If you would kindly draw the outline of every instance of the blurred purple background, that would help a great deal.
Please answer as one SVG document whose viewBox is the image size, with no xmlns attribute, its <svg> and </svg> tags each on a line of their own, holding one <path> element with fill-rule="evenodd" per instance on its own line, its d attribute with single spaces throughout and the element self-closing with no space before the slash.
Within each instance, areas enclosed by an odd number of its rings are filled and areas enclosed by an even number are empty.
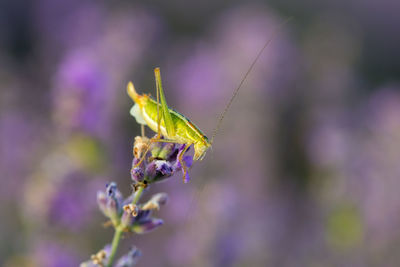
<svg viewBox="0 0 400 267">
<path fill-rule="evenodd" d="M 22 1 L 2 0 L 0 4 L 0 170 L 0 266 L 76 266 L 112 240 L 112 229 L 101 227 L 105 219 L 96 206 L 96 192 L 104 189 L 107 182 L 114 180 L 125 194 L 131 191 L 130 169 L 133 139 L 141 130 L 128 112 L 132 104 L 125 92 L 126 83 L 132 79 L 139 91 L 154 94 L 153 67 L 161 67 L 168 104 L 187 116 L 210 136 L 218 117 L 260 48 L 283 21 L 293 15 L 293 20 L 279 30 L 252 72 L 228 113 L 210 151 L 202 162 L 196 162 L 190 171 L 191 183 L 184 184 L 179 176 L 151 188 L 151 192 L 168 192 L 170 202 L 157 216 L 165 220 L 165 225 L 148 235 L 131 236 L 124 239 L 119 256 L 133 243 L 144 253 L 137 266 L 398 266 L 400 237 L 400 36 L 399 1 L 387 0 L 374 2 L 358 0 L 320 1 L 148 1 L 141 4 L 130 1 L 102 1 L 52 0 Z"/>
</svg>

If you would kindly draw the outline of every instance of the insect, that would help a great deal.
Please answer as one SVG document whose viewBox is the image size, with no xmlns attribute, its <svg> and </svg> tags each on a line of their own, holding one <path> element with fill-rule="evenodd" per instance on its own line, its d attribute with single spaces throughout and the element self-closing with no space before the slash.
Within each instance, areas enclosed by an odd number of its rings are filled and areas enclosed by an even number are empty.
<svg viewBox="0 0 400 267">
<path fill-rule="evenodd" d="M 157 99 L 160 98 L 161 108 L 158 100 L 156 101 L 146 94 L 140 95 L 136 92 L 135 88 L 132 82 L 128 82 L 127 91 L 129 95 L 135 103 L 135 104 L 131 110 L 131 113 L 141 125 L 146 125 L 154 131 L 157 132 L 157 137 L 152 139 L 151 142 L 166 142 L 182 144 L 186 145 L 184 150 L 178 159 L 182 165 L 185 175 L 187 171 L 186 166 L 183 165 L 182 157 L 186 150 L 193 144 L 195 152 L 192 160 L 199 160 L 203 159 L 211 143 L 198 127 L 193 124 L 190 120 L 183 115 L 168 107 L 163 90 L 161 80 L 160 69 L 155 67 L 154 72 L 156 81 Z M 161 139 L 161 135 L 166 139 Z"/>
<path fill-rule="evenodd" d="M 199 128 L 192 123 L 187 117 L 168 107 L 165 97 L 162 85 L 160 70 L 158 67 L 154 69 L 157 97 L 156 101 L 146 94 L 141 95 L 137 93 L 132 82 L 129 82 L 127 86 L 127 93 L 135 103 L 131 110 L 131 115 L 134 116 L 137 122 L 142 125 L 146 125 L 158 135 L 154 138 L 150 139 L 150 142 L 163 142 L 185 144 L 185 148 L 178 159 L 183 169 L 184 173 L 183 177 L 185 177 L 187 172 L 187 168 L 183 162 L 182 157 L 189 147 L 193 145 L 194 151 L 193 160 L 195 161 L 203 159 L 207 151 L 212 145 L 215 136 L 219 129 L 225 115 L 249 74 L 265 49 L 273 39 L 272 36 L 260 50 L 235 90 L 230 100 L 221 114 L 216 127 L 213 132 L 211 140 L 208 139 Z M 147 150 L 141 159 L 135 167 L 141 163 L 147 152 Z M 291 19 L 289 18 L 282 24 L 285 24 Z M 160 139 L 162 135 L 165 139 Z"/>
</svg>

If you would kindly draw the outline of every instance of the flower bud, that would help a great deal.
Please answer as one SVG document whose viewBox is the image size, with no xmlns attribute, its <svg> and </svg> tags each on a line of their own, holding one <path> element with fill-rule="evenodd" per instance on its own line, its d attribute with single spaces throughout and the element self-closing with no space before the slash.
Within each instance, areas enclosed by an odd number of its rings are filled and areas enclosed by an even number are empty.
<svg viewBox="0 0 400 267">
<path fill-rule="evenodd" d="M 138 213 L 135 219 L 136 222 L 139 222 L 148 220 L 151 214 L 151 210 L 147 210 L 139 209 Z"/>
<path fill-rule="evenodd" d="M 122 210 L 122 203 L 123 201 L 121 193 L 118 191 L 115 183 L 111 183 L 107 185 L 106 193 L 99 191 L 97 194 L 97 202 L 100 209 L 106 217 L 110 218 L 111 220 L 115 219 L 121 214 Z"/>
<path fill-rule="evenodd" d="M 124 209 L 121 219 L 121 223 L 123 227 L 128 227 L 132 226 L 135 220 L 135 218 L 138 214 L 138 210 L 139 211 L 137 206 L 132 204 L 128 204 L 123 207 L 123 211 Z"/>
<path fill-rule="evenodd" d="M 164 179 L 171 176 L 173 174 L 173 170 L 172 165 L 170 162 L 163 160 L 154 160 L 149 164 L 147 165 L 146 169 L 145 174 L 150 182 L 157 181 Z"/>
<path fill-rule="evenodd" d="M 97 194 L 97 202 L 100 209 L 103 213 L 104 215 L 108 217 L 107 204 L 107 196 L 104 192 L 100 191 L 98 191 Z"/>
<path fill-rule="evenodd" d="M 108 196 L 114 198 L 116 194 L 117 190 L 117 186 L 115 182 L 111 182 L 111 183 L 106 185 L 106 191 Z"/>
<path fill-rule="evenodd" d="M 108 198 L 106 207 L 107 211 L 108 217 L 113 220 L 114 219 L 118 217 L 119 213 L 118 208 L 118 204 L 116 200 L 112 198 Z"/>
<path fill-rule="evenodd" d="M 131 169 L 131 177 L 132 179 L 135 183 L 142 182 L 144 178 L 144 173 L 142 168 L 138 167 Z"/>
<path fill-rule="evenodd" d="M 127 254 L 126 254 L 119 259 L 116 264 L 115 267 L 131 267 L 135 265 L 142 254 L 141 253 L 136 247 L 132 247 Z"/>
<path fill-rule="evenodd" d="M 163 220 L 161 219 L 154 218 L 150 218 L 147 220 L 141 221 L 134 225 L 133 227 L 133 231 L 136 233 L 140 234 L 147 233 L 155 229 L 163 224 Z"/>
<path fill-rule="evenodd" d="M 146 167 L 145 172 L 145 176 L 147 176 L 149 180 L 155 179 L 154 178 L 156 175 L 156 162 L 154 161 L 150 162 Z"/>
<path fill-rule="evenodd" d="M 165 193 L 160 193 L 153 195 L 151 199 L 142 207 L 142 210 L 159 210 L 160 206 L 161 205 L 165 205 L 168 199 L 168 195 Z"/>
<path fill-rule="evenodd" d="M 98 191 L 97 196 L 97 202 L 100 209 L 102 211 L 105 216 L 111 219 L 116 217 L 117 216 L 118 216 L 118 207 L 116 200 L 108 196 L 103 192 L 102 191 Z"/>
<path fill-rule="evenodd" d="M 164 160 L 157 160 L 156 163 L 156 171 L 162 176 L 167 176 L 167 177 L 172 175 L 173 170 L 172 165 L 168 162 Z"/>
<path fill-rule="evenodd" d="M 95 254 L 91 255 L 91 259 L 88 261 L 84 262 L 80 264 L 80 267 L 93 267 L 104 266 L 108 261 L 111 251 L 111 245 L 109 244 L 107 244 L 104 248 Z"/>
</svg>

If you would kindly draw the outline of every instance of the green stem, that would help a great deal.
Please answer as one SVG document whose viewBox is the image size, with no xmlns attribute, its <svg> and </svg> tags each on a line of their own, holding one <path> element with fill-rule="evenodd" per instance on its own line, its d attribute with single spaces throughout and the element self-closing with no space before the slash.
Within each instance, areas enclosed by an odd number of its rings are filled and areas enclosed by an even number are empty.
<svg viewBox="0 0 400 267">
<path fill-rule="evenodd" d="M 133 205 L 136 205 L 140 198 L 144 190 L 144 187 L 142 186 L 140 186 L 134 197 L 133 201 L 132 202 Z"/>
<path fill-rule="evenodd" d="M 107 266 L 107 267 L 111 267 L 114 261 L 119 244 L 123 232 L 121 228 L 120 230 L 120 227 L 117 227 L 115 230 L 114 236 L 112 241 L 112 245 L 109 260 Z"/>
<path fill-rule="evenodd" d="M 114 224 L 115 226 L 115 230 L 114 235 L 111 246 L 111 250 L 109 260 L 106 266 L 108 267 L 112 267 L 120 241 L 123 233 L 123 228 L 118 225 Z M 138 191 L 136 193 L 134 198 L 132 202 L 132 204 L 136 204 L 139 200 L 144 190 L 144 187 L 139 187 Z"/>
</svg>

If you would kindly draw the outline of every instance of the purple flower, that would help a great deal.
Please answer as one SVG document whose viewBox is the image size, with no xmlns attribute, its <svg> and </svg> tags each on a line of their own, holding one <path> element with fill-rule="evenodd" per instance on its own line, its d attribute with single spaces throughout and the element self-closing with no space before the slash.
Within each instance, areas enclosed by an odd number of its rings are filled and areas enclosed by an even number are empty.
<svg viewBox="0 0 400 267">
<path fill-rule="evenodd" d="M 87 261 L 80 264 L 80 267 L 93 267 L 104 266 L 108 263 L 111 251 L 111 246 L 110 244 L 106 244 L 102 250 L 91 256 L 91 259 Z"/>
<path fill-rule="evenodd" d="M 165 193 L 159 193 L 154 195 L 153 195 L 151 199 L 146 203 L 144 204 L 143 209 L 146 210 L 152 210 L 154 209 L 159 210 L 160 206 L 166 204 L 168 200 L 168 195 Z"/>
<path fill-rule="evenodd" d="M 142 168 L 138 167 L 133 167 L 135 168 L 131 169 L 131 178 L 135 183 L 142 182 L 144 178 L 144 173 Z M 136 165 L 135 161 L 134 160 L 133 165 Z"/>
<path fill-rule="evenodd" d="M 141 254 L 140 250 L 135 247 L 132 247 L 127 254 L 126 254 L 119 259 L 116 264 L 115 267 L 131 267 L 135 265 L 142 254 Z"/>
<path fill-rule="evenodd" d="M 97 201 L 100 209 L 106 217 L 110 218 L 114 226 L 116 227 L 120 225 L 127 231 L 132 231 L 138 233 L 146 233 L 162 225 L 163 221 L 160 219 L 152 218 L 151 215 L 153 210 L 158 210 L 160 206 L 166 204 L 168 197 L 165 193 L 160 193 L 153 196 L 149 201 L 142 205 L 137 205 L 132 203 L 133 199 L 136 197 L 137 191 L 132 194 L 124 200 L 121 193 L 117 188 L 117 184 L 113 182 L 108 184 L 105 192 L 101 191 L 97 192 Z"/>
<path fill-rule="evenodd" d="M 80 267 L 93 267 L 104 266 L 108 263 L 110 256 L 111 249 L 111 245 L 107 244 L 104 248 L 95 254 L 91 256 L 91 259 L 87 261 L 80 264 Z M 117 267 L 130 267 L 134 266 L 137 262 L 141 255 L 141 252 L 136 247 L 132 247 L 128 252 L 128 253 L 122 256 L 117 262 L 114 266 Z"/>
<path fill-rule="evenodd" d="M 175 170 L 182 170 L 182 172 L 184 176 L 184 182 L 186 183 L 190 181 L 190 178 L 187 171 L 186 173 L 185 174 L 184 170 L 181 165 L 182 165 L 180 161 L 178 160 L 176 160 L 174 166 Z M 185 164 L 186 170 L 188 170 L 188 168 L 190 168 L 193 162 L 193 158 L 191 156 L 187 155 L 186 156 L 182 156 L 183 163 Z M 177 159 L 179 159 L 179 158 L 184 151 L 186 147 L 186 145 L 184 144 L 180 146 L 180 147 L 177 154 Z M 188 151 L 189 149 L 185 150 Z"/>
<path fill-rule="evenodd" d="M 112 183 L 108 184 L 106 188 L 106 192 L 98 191 L 97 196 L 97 201 L 100 209 L 106 217 L 107 217 L 114 221 L 115 220 L 119 217 L 122 212 L 123 199 L 122 195 L 117 188 L 117 187 L 116 183 L 112 182 Z"/>
<path fill-rule="evenodd" d="M 134 225 L 132 229 L 135 233 L 142 234 L 147 233 L 157 228 L 163 224 L 163 220 L 161 219 L 154 218 L 150 218 L 148 219 L 139 221 L 138 223 Z"/>
<path fill-rule="evenodd" d="M 151 215 L 153 210 L 159 210 L 160 206 L 166 204 L 168 198 L 167 194 L 163 193 L 159 193 L 152 196 L 150 200 L 144 204 L 139 206 L 130 203 L 124 206 L 122 215 L 121 220 L 121 225 L 127 230 L 133 231 L 137 233 L 145 233 L 150 231 L 162 225 L 163 221 L 160 219 L 152 218 Z"/>
<path fill-rule="evenodd" d="M 134 223 L 139 211 L 138 207 L 135 205 L 130 204 L 125 206 L 124 207 L 124 211 L 121 218 L 121 224 L 124 228 L 128 228 L 132 226 Z"/>
<path fill-rule="evenodd" d="M 136 215 L 136 220 L 139 221 L 145 221 L 149 218 L 151 214 L 151 210 L 146 210 L 140 209 L 137 216 Z"/>
<path fill-rule="evenodd" d="M 146 151 L 148 146 L 148 140 L 136 137 L 134 146 L 135 156 L 132 164 L 131 175 L 133 181 L 137 184 L 144 182 L 148 184 L 161 181 L 172 176 L 177 171 L 183 170 L 181 162 L 179 162 L 179 158 L 182 156 L 182 160 L 185 165 L 187 170 L 192 166 L 192 156 L 188 155 L 182 155 L 184 152 L 186 147 L 185 143 L 179 146 L 173 143 L 168 143 L 156 142 L 151 144 L 150 151 L 151 156 L 145 155 L 143 159 L 136 158 L 139 155 L 143 156 L 142 150 Z M 187 182 L 190 180 L 188 172 L 185 173 L 184 181 Z M 140 166 L 136 165 L 142 160 Z"/>
<path fill-rule="evenodd" d="M 173 165 L 170 161 L 162 160 L 152 160 L 146 167 L 145 173 L 146 177 L 146 180 L 150 183 L 163 180 L 173 175 L 174 171 Z"/>
<path fill-rule="evenodd" d="M 157 174 L 161 176 L 165 176 L 168 177 L 172 175 L 173 171 L 172 165 L 168 162 L 164 160 L 155 160 L 156 170 Z"/>
</svg>

